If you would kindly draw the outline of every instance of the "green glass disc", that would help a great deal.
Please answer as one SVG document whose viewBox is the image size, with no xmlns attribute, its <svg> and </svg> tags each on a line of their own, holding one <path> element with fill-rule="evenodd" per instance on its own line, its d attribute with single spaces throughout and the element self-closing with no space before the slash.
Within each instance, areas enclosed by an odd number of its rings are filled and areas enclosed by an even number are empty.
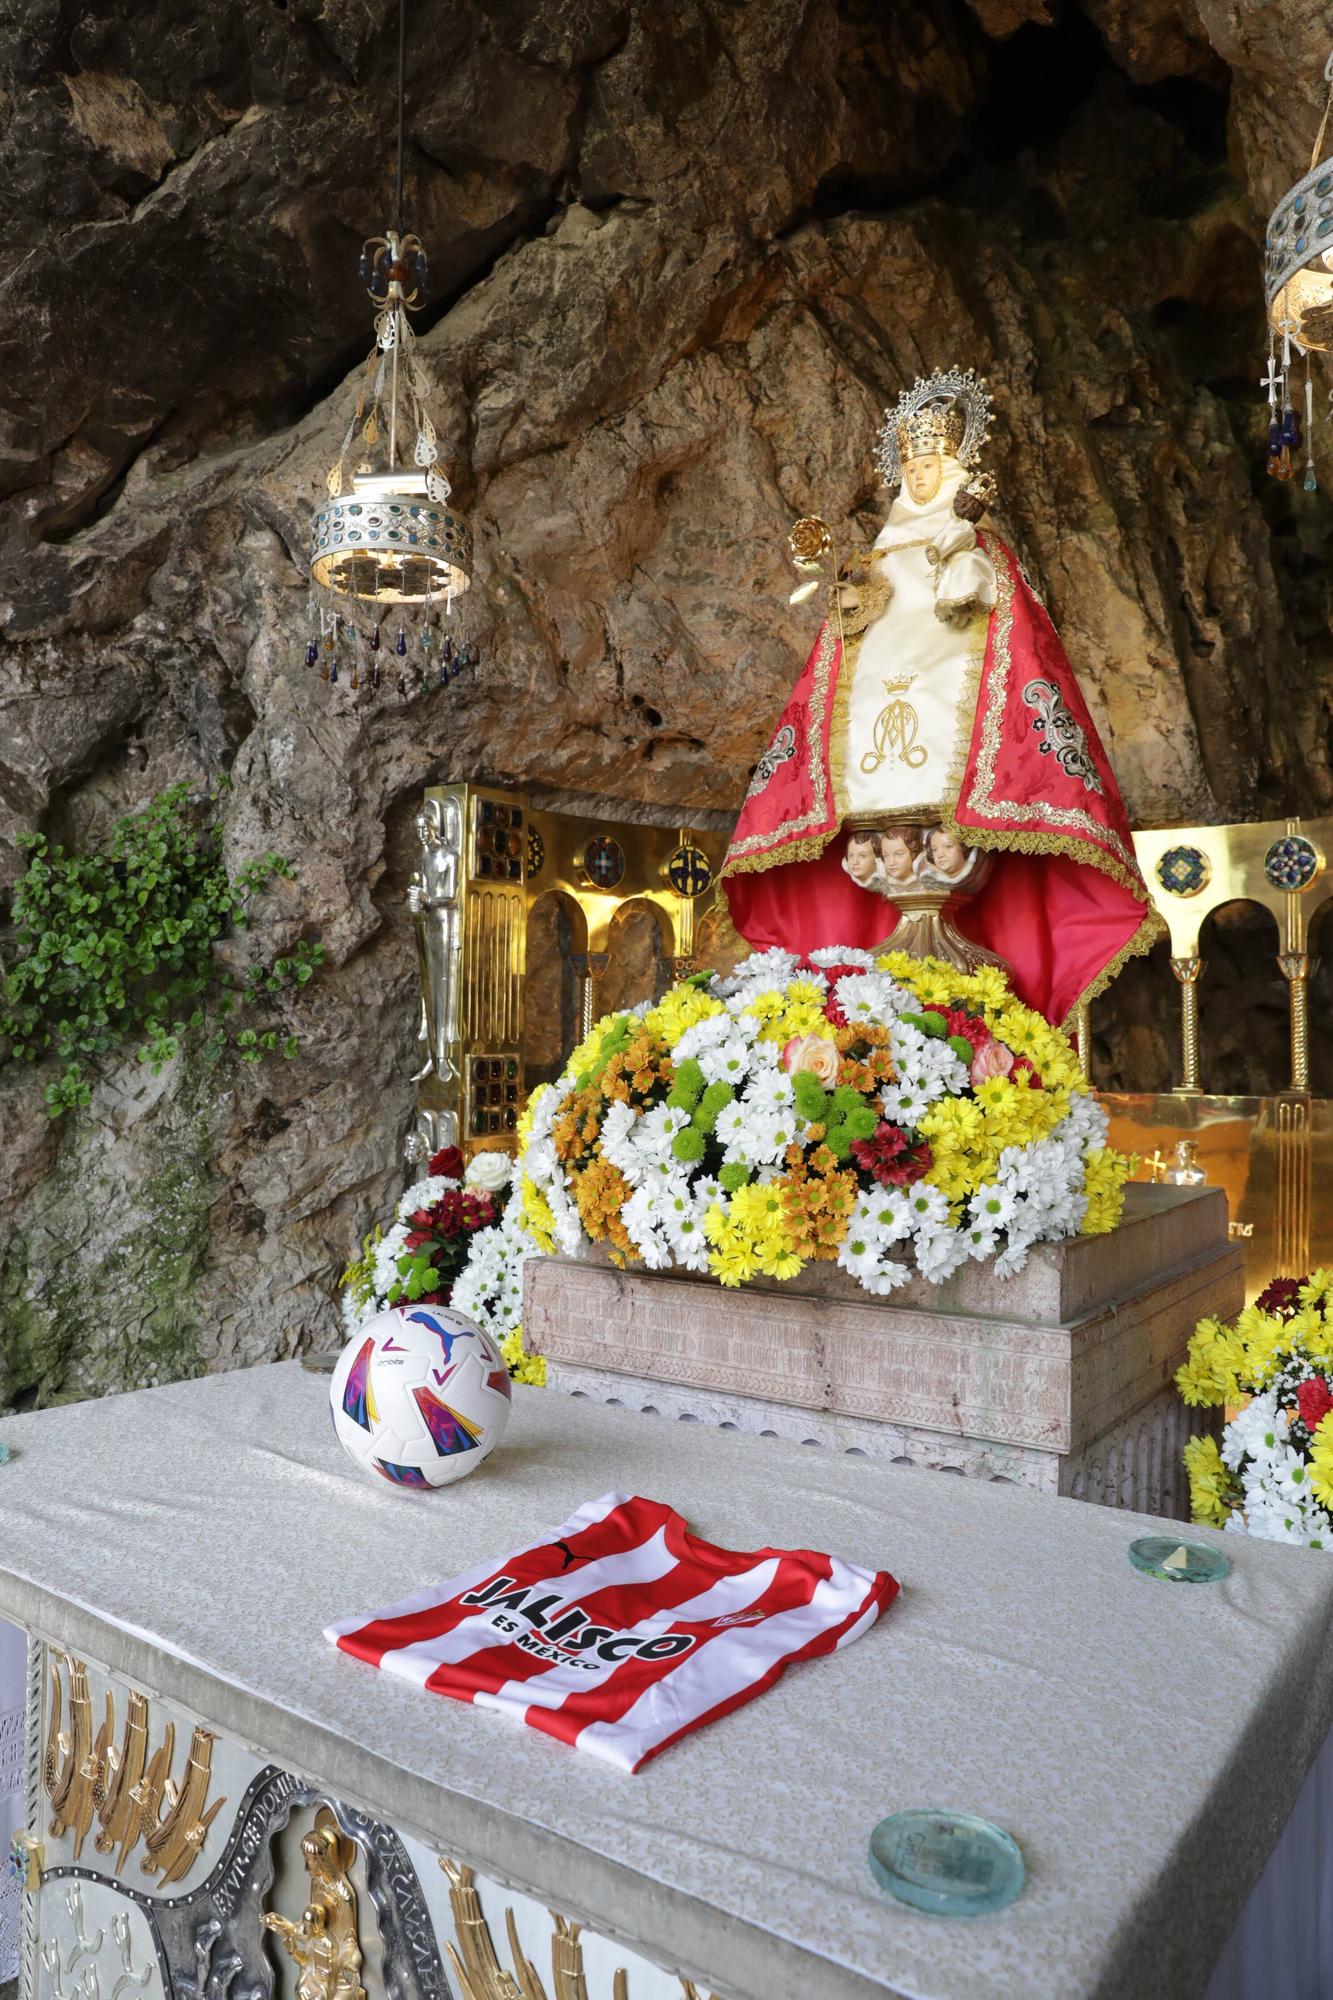
<svg viewBox="0 0 1333 2000">
<path fill-rule="evenodd" d="M 1128 1555 L 1132 1566 L 1141 1573 L 1159 1580 L 1174 1582 L 1200 1583 L 1219 1580 L 1228 1574 L 1231 1567 L 1230 1557 L 1210 1545 L 1188 1543 L 1172 1536 L 1151 1536 L 1138 1539 L 1129 1546 Z"/>
<path fill-rule="evenodd" d="M 1018 1846 L 1005 1830 L 975 1815 L 915 1808 L 881 1820 L 870 1837 L 869 1864 L 876 1881 L 900 1900 L 921 1911 L 946 1916 L 978 1916 L 996 1912 L 1015 1900 L 1024 1886 L 1025 1866 Z"/>
</svg>

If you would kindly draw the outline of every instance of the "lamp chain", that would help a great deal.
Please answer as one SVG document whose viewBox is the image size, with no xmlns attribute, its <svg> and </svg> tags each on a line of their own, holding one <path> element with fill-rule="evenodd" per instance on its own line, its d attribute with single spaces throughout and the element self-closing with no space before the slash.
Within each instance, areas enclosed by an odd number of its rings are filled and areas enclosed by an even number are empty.
<svg viewBox="0 0 1333 2000">
<path fill-rule="evenodd" d="M 394 174 L 394 235 L 402 241 L 402 103 L 406 94 L 406 61 L 406 0 L 398 0 L 398 165 Z"/>
</svg>

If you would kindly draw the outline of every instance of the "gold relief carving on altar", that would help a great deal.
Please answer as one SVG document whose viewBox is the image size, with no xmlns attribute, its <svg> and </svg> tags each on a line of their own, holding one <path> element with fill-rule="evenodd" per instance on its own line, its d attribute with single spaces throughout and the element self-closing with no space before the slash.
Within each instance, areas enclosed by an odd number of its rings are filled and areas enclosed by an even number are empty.
<svg viewBox="0 0 1333 2000">
<path fill-rule="evenodd" d="M 183 1785 L 177 1787 L 169 1775 L 174 1747 L 174 1724 L 167 1724 L 163 1746 L 155 1759 L 162 1788 L 160 1795 L 153 1792 L 143 1814 L 143 1825 L 147 1850 L 140 1864 L 144 1874 L 159 1872 L 161 1886 L 184 1880 L 197 1858 L 210 1827 L 226 1800 L 221 1797 L 204 1810 L 211 1779 L 212 1733 L 197 1725 L 193 1730 Z M 168 1809 L 164 1816 L 159 1817 L 160 1799 L 165 1799 Z"/>
<path fill-rule="evenodd" d="M 548 2000 L 547 1990 L 535 1966 L 522 1951 L 512 1908 L 506 1909 L 506 1929 L 513 1972 L 501 1965 L 475 1883 L 475 1870 L 442 1857 L 439 1864 L 450 1884 L 449 1893 L 458 1946 L 446 1942 L 445 1949 L 463 2000 Z M 549 2000 L 588 2000 L 581 1927 L 559 1913 L 552 1911 L 552 1990 Z M 627 1970 L 620 1966 L 613 1976 L 612 2000 L 631 2000 Z M 682 2000 L 704 2000 L 695 1985 L 680 1975 Z"/>
<path fill-rule="evenodd" d="M 356 1891 L 349 1877 L 357 1852 L 355 1843 L 342 1833 L 329 1807 L 319 1808 L 313 1830 L 302 1839 L 301 1850 L 310 1879 L 310 1898 L 299 1920 L 293 1921 L 271 1911 L 263 1912 L 263 1926 L 274 1934 L 299 1969 L 297 2000 L 367 2000 L 360 1976 L 363 1964 L 359 1933 Z"/>
<path fill-rule="evenodd" d="M 176 1725 L 167 1722 L 159 1748 L 149 1757 L 150 1720 L 147 1696 L 128 1689 L 124 1731 L 117 1745 L 114 1687 L 106 1687 L 104 1716 L 95 1739 L 92 1732 L 92 1701 L 86 1664 L 67 1656 L 50 1655 L 50 1697 L 42 1776 L 51 1807 L 50 1836 L 72 1835 L 74 1859 L 78 1860 L 95 1818 L 100 1826 L 93 1845 L 101 1855 L 116 1853 L 115 1868 L 120 1872 L 141 1839 L 145 1844 L 142 1872 L 159 1876 L 159 1887 L 186 1879 L 226 1798 L 207 1806 L 214 1735 L 197 1725 L 193 1732 L 183 1783 L 178 1786 L 172 1776 Z"/>
</svg>

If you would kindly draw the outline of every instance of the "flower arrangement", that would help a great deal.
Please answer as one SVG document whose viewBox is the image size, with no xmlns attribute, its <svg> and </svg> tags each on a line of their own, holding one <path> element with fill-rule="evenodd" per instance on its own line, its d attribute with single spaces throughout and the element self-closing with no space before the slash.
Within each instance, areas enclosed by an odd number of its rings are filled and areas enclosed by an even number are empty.
<svg viewBox="0 0 1333 2000">
<path fill-rule="evenodd" d="M 378 1225 L 364 1241 L 362 1253 L 342 1275 L 345 1329 L 349 1339 L 367 1319 L 389 1307 L 409 1303 L 454 1304 L 457 1285 L 479 1233 L 495 1230 L 500 1217 L 499 1194 L 512 1178 L 512 1166 L 505 1153 L 481 1152 L 466 1169 L 461 1151 L 453 1147 L 438 1151 L 428 1162 L 427 1177 L 411 1185 L 397 1202 L 394 1221 L 386 1233 Z M 523 1355 L 516 1320 L 501 1344 L 512 1373 L 531 1380 L 533 1363 Z"/>
<path fill-rule="evenodd" d="M 453 1302 L 503 1335 L 518 1325 L 522 1259 L 541 1252 L 580 1255 L 602 1242 L 614 1262 L 708 1273 L 728 1287 L 759 1277 L 791 1279 L 810 1261 L 834 1261 L 870 1293 L 886 1296 L 915 1274 L 940 1283 L 969 1260 L 992 1260 L 1000 1277 L 1021 1271 L 1033 1244 L 1115 1227 L 1130 1163 L 1106 1146 L 1106 1117 L 1090 1094 L 1068 1040 L 1015 998 L 999 968 L 967 974 L 936 960 L 834 949 L 802 962 L 779 950 L 753 956 L 725 979 L 699 973 L 658 1002 L 604 1018 L 572 1054 L 559 1081 L 533 1094 L 520 1125 L 518 1175 L 500 1224 L 476 1235 Z"/>
<path fill-rule="evenodd" d="M 1199 1322 L 1176 1380 L 1185 1402 L 1192 1405 L 1222 1407 L 1225 1413 L 1221 1444 L 1208 1435 L 1192 1438 L 1184 1449 L 1195 1520 L 1258 1537 L 1324 1549 L 1333 1545 L 1333 1272 L 1320 1270 L 1303 1279 L 1278 1278 L 1230 1325 L 1211 1318 Z"/>
</svg>

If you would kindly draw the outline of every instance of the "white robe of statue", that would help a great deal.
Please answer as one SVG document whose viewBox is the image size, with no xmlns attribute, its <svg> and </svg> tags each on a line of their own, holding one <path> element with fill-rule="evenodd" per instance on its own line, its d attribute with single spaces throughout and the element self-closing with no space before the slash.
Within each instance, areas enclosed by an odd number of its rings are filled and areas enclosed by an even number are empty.
<svg viewBox="0 0 1333 2000">
<path fill-rule="evenodd" d="M 985 630 L 983 616 L 996 602 L 996 576 L 989 558 L 978 545 L 974 526 L 953 512 L 954 497 L 968 475 L 957 459 L 943 454 L 939 487 L 929 499 L 919 504 L 903 486 L 874 545 L 879 554 L 870 571 L 891 587 L 891 599 L 862 635 L 847 706 L 844 819 L 864 823 L 919 806 L 928 815 L 943 803 L 955 754 L 974 720 L 974 687 L 967 674 Z"/>
</svg>

